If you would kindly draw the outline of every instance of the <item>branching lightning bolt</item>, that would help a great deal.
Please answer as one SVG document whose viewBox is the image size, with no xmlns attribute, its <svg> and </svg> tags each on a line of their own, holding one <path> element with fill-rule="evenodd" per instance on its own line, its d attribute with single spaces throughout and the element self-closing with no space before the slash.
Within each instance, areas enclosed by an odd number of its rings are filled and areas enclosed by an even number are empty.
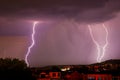
<svg viewBox="0 0 120 80">
<path fill-rule="evenodd" d="M 90 33 L 92 39 L 96 46 L 98 51 L 97 54 L 98 54 L 97 58 L 97 62 L 99 62 L 100 51 L 100 47 L 96 40 L 95 40 L 93 35 L 91 26 L 89 24 L 88 26 Z"/>
<path fill-rule="evenodd" d="M 31 34 L 32 39 L 32 43 L 31 44 L 28 48 L 27 54 L 25 56 L 25 61 L 27 65 L 28 66 L 29 66 L 28 57 L 31 51 L 31 48 L 34 46 L 35 42 L 34 37 L 35 33 L 35 29 L 36 25 L 38 22 L 34 22 L 33 24 L 32 31 L 32 36 Z"/>
<path fill-rule="evenodd" d="M 99 45 L 99 44 L 95 39 L 93 35 L 91 26 L 89 24 L 88 26 L 90 33 L 91 37 L 97 48 L 97 52 L 98 50 L 97 55 L 98 55 L 97 58 L 97 62 L 101 62 L 101 61 L 105 54 L 106 48 L 108 44 L 108 39 L 107 41 L 108 37 L 108 31 L 105 25 L 103 23 L 103 26 L 102 26 L 104 29 L 106 33 L 106 35 L 105 44 L 102 46 Z M 101 48 L 102 48 L 102 49 L 101 50 Z"/>
<path fill-rule="evenodd" d="M 103 52 L 100 58 L 100 62 L 104 56 L 106 49 L 106 48 L 108 44 L 108 31 L 105 25 L 103 23 L 103 28 L 104 28 L 106 32 L 105 45 L 103 47 Z"/>
</svg>

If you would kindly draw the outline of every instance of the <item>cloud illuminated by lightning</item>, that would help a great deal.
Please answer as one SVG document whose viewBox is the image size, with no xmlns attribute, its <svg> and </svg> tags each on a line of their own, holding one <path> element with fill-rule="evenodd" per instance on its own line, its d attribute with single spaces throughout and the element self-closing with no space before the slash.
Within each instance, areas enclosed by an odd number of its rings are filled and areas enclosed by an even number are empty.
<svg viewBox="0 0 120 80">
<path fill-rule="evenodd" d="M 35 33 L 35 29 L 36 25 L 38 22 L 36 20 L 33 24 L 32 31 L 32 36 L 31 34 L 32 39 L 32 43 L 31 44 L 28 48 L 27 54 L 25 56 L 25 61 L 27 65 L 28 66 L 29 66 L 28 57 L 31 51 L 31 48 L 34 46 L 35 42 L 34 37 Z"/>
<path fill-rule="evenodd" d="M 105 25 L 103 24 L 102 26 L 104 29 L 106 33 L 105 36 L 106 36 L 105 39 L 105 44 L 102 46 L 100 46 L 99 42 L 96 41 L 93 35 L 91 26 L 89 24 L 88 26 L 90 33 L 90 35 L 97 48 L 97 52 L 98 50 L 97 55 L 97 62 L 101 62 L 101 61 L 105 54 L 106 48 L 108 44 L 108 39 L 107 41 L 108 37 L 108 31 Z"/>
</svg>

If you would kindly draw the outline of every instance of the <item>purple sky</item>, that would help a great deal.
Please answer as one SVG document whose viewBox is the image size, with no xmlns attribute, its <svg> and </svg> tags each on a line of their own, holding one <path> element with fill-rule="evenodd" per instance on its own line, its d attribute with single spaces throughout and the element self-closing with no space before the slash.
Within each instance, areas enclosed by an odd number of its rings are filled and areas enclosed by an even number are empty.
<svg viewBox="0 0 120 80">
<path fill-rule="evenodd" d="M 30 46 L 33 21 L 40 21 L 44 22 L 42 23 L 37 24 L 36 30 L 35 41 L 36 39 L 36 44 L 32 50 L 28 58 L 29 63 L 30 61 L 30 66 L 41 66 L 45 65 L 66 64 L 88 64 L 96 62 L 97 52 L 96 54 L 97 50 L 96 47 L 91 38 L 89 33 L 88 24 L 94 25 L 95 24 L 99 25 L 100 26 L 93 26 L 100 28 L 103 23 L 105 24 L 108 30 L 109 34 L 108 39 L 109 43 L 106 49 L 106 51 L 105 55 L 102 60 L 102 61 L 110 59 L 120 59 L 120 48 L 119 50 L 120 44 L 120 36 L 119 38 L 120 30 L 120 0 L 16 0 L 0 0 L 0 57 L 15 57 L 20 59 L 24 59 L 25 54 L 26 54 L 29 44 Z M 96 34 L 100 34 L 101 33 L 104 35 L 99 29 Z M 104 40 L 104 37 L 100 37 L 98 36 L 95 38 L 100 38 Z"/>
</svg>

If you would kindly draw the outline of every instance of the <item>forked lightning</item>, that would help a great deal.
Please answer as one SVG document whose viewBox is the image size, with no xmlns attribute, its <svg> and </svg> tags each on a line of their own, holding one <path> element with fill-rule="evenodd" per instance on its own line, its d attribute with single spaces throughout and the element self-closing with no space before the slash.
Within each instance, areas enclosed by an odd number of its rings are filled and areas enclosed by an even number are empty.
<svg viewBox="0 0 120 80">
<path fill-rule="evenodd" d="M 99 42 L 96 41 L 94 36 L 93 35 L 92 29 L 90 24 L 89 26 L 88 24 L 89 32 L 90 30 L 90 35 L 97 48 L 97 62 L 101 62 L 101 61 L 105 54 L 106 48 L 108 44 L 108 31 L 105 25 L 103 23 L 101 27 L 103 27 L 106 33 L 105 36 L 105 44 L 102 46 L 100 46 Z"/>
</svg>

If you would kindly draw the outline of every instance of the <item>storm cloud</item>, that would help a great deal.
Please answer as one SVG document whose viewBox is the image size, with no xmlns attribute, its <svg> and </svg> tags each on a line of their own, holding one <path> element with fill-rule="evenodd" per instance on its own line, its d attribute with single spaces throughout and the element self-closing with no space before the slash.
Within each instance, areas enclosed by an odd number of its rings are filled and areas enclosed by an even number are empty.
<svg viewBox="0 0 120 80">
<path fill-rule="evenodd" d="M 3 18 L 22 19 L 40 20 L 58 20 L 69 19 L 73 19 L 79 22 L 84 22 L 82 23 L 91 22 L 99 22 L 108 20 L 115 17 L 116 13 L 120 10 L 120 1 L 118 0 L 68 0 L 36 0 L 32 1 L 34 0 L 10 0 L 12 1 L 6 0 L 1 0 L 0 3 L 0 16 L 3 20 Z"/>
<path fill-rule="evenodd" d="M 36 28 L 35 41 L 35 45 L 32 49 L 30 54 L 28 57 L 28 62 L 29 60 L 31 66 L 56 65 L 55 64 L 61 65 L 62 64 L 88 64 L 96 62 L 96 58 L 97 54 L 95 53 L 96 49 L 96 47 L 91 38 L 90 35 L 88 28 L 88 24 L 98 24 L 100 28 L 102 23 L 103 23 L 107 26 L 109 33 L 109 47 L 107 47 L 106 54 L 103 60 L 120 58 L 119 52 L 120 52 L 118 48 L 120 46 L 119 41 L 119 33 L 120 27 L 119 29 L 120 23 L 119 25 L 120 13 L 120 0 L 0 0 L 0 37 L 1 44 L 7 45 L 7 46 L 11 46 L 12 50 L 13 48 L 19 52 L 15 54 L 20 54 L 21 56 L 16 55 L 12 53 L 11 54 L 11 56 L 15 57 L 16 56 L 17 58 L 24 59 L 24 55 L 26 54 L 27 50 L 27 49 L 31 43 L 31 38 L 33 23 L 35 21 L 39 21 L 43 23 L 37 23 Z M 11 40 L 11 44 L 6 44 L 7 40 L 6 40 L 8 36 Z M 15 41 L 16 42 L 14 47 L 12 48 L 12 43 L 14 44 Z M 4 46 L 0 45 L 1 47 L 6 48 L 8 47 Z M 18 52 L 16 51 L 10 51 L 10 49 L 7 51 L 12 52 Z M 23 35 L 24 36 L 25 36 L 24 40 L 22 40 Z M 19 36 L 21 40 L 19 42 Z M 1 56 L 3 55 L 1 50 Z M 6 38 L 1 38 L 4 36 Z M 23 47 L 21 45 L 25 44 Z"/>
</svg>

